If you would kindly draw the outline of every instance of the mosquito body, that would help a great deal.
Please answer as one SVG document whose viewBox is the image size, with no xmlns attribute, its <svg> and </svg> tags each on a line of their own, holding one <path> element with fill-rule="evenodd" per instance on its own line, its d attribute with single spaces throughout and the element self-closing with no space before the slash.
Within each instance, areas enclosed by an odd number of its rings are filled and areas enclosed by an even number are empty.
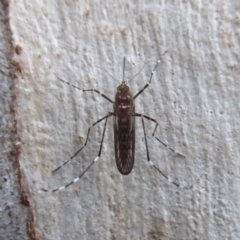
<svg viewBox="0 0 240 240">
<path fill-rule="evenodd" d="M 115 157 L 117 167 L 120 173 L 126 175 L 130 173 L 132 169 L 134 164 L 135 146 L 135 118 L 134 114 L 135 112 L 135 108 L 132 94 L 128 86 L 124 82 L 118 86 L 113 107 L 114 111 L 114 135 Z"/>
<path fill-rule="evenodd" d="M 93 164 L 97 162 L 100 157 L 108 118 L 113 115 L 114 121 L 113 127 L 114 129 L 114 136 L 115 156 L 116 164 L 118 169 L 121 174 L 126 175 L 130 173 L 133 168 L 135 155 L 135 118 L 137 117 L 141 118 L 144 135 L 146 149 L 147 159 L 151 166 L 155 168 L 162 176 L 168 180 L 173 184 L 178 187 L 178 184 L 169 180 L 167 176 L 153 163 L 150 159 L 147 140 L 145 128 L 144 119 L 150 120 L 155 123 L 155 127 L 152 136 L 155 134 L 158 124 L 156 120 L 146 115 L 135 112 L 135 108 L 134 101 L 150 84 L 155 70 L 166 52 L 165 52 L 157 62 L 151 73 L 150 79 L 140 91 L 136 95 L 132 95 L 132 94 L 127 84 L 124 80 L 125 57 L 123 63 L 123 79 L 122 83 L 118 87 L 115 96 L 115 101 L 113 101 L 108 97 L 96 89 L 82 89 L 63 80 L 58 78 L 63 82 L 67 83 L 73 87 L 83 91 L 84 92 L 89 91 L 94 92 L 100 95 L 107 100 L 113 104 L 113 112 L 109 112 L 108 114 L 89 126 L 85 143 L 72 157 L 63 164 L 54 170 L 53 172 L 55 172 L 64 166 L 80 152 L 84 149 L 87 144 L 88 139 L 91 129 L 96 125 L 102 121 L 105 120 L 103 132 L 99 150 L 98 155 L 86 169 L 76 178 L 71 182 L 66 185 L 52 190 L 42 189 L 43 191 L 48 192 L 55 192 L 64 189 L 78 181 L 89 169 Z M 172 148 L 169 147 L 159 139 L 154 137 L 166 147 L 175 153 L 183 157 L 180 153 L 175 152 Z M 131 80 L 137 75 L 136 74 Z"/>
</svg>

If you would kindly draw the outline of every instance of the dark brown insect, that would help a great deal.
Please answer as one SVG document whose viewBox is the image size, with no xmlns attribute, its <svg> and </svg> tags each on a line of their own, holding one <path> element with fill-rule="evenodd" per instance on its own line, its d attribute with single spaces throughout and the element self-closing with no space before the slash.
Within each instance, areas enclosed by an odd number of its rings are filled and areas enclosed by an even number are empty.
<svg viewBox="0 0 240 240">
<path fill-rule="evenodd" d="M 128 86 L 124 82 L 118 86 L 113 107 L 114 111 L 114 134 L 115 156 L 116 162 L 118 169 L 122 174 L 126 175 L 130 173 L 132 169 L 134 164 L 135 146 L 135 108 L 132 94 Z"/>
<path fill-rule="evenodd" d="M 72 157 L 63 164 L 54 170 L 53 172 L 57 171 L 65 165 L 79 153 L 87 144 L 88 138 L 92 127 L 93 127 L 102 121 L 105 120 L 104 128 L 98 155 L 86 169 L 76 178 L 68 184 L 52 190 L 42 189 L 43 191 L 48 192 L 53 192 L 61 190 L 73 184 L 79 180 L 100 157 L 108 118 L 113 115 L 114 119 L 114 136 L 115 154 L 116 164 L 118 169 L 121 174 L 126 175 L 130 173 L 133 168 L 134 163 L 135 151 L 135 117 L 139 117 L 141 118 L 144 135 L 147 157 L 148 162 L 163 176 L 168 179 L 166 175 L 150 160 L 145 128 L 144 119 L 150 120 L 155 123 L 155 127 L 152 136 L 155 134 L 158 124 L 156 120 L 146 115 L 135 112 L 135 108 L 134 101 L 150 84 L 152 79 L 153 74 L 159 63 L 161 58 L 165 55 L 166 51 L 157 62 L 151 73 L 150 78 L 148 82 L 137 94 L 133 96 L 127 84 L 124 80 L 125 57 L 123 63 L 123 80 L 121 84 L 117 87 L 117 91 L 115 95 L 115 101 L 113 101 L 105 95 L 96 89 L 81 89 L 76 86 L 69 83 L 59 78 L 63 82 L 67 83 L 73 87 L 83 91 L 84 92 L 89 91 L 97 93 L 107 100 L 113 104 L 113 112 L 109 112 L 108 114 L 89 126 L 85 143 Z M 166 147 L 167 147 L 172 151 L 176 153 L 173 149 L 169 148 L 167 145 L 157 138 L 156 139 L 160 142 Z M 177 186 L 179 185 L 174 182 L 170 182 Z M 137 75 L 136 74 L 131 80 Z M 181 156 L 181 154 L 177 153 Z"/>
</svg>

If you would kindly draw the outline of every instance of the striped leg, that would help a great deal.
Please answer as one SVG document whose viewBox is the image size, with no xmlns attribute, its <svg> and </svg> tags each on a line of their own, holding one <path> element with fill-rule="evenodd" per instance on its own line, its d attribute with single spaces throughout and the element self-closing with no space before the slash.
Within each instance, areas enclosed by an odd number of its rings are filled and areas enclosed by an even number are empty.
<svg viewBox="0 0 240 240">
<path fill-rule="evenodd" d="M 75 88 L 84 92 L 89 91 L 95 92 L 102 96 L 104 98 L 108 100 L 109 102 L 114 103 L 114 101 L 113 101 L 105 95 L 100 92 L 99 90 L 95 89 L 82 89 L 64 80 L 58 77 L 57 77 L 59 80 L 73 87 L 74 88 Z"/>
<path fill-rule="evenodd" d="M 152 135 L 153 136 L 154 136 L 157 128 L 159 124 L 156 120 L 146 115 L 141 114 L 137 113 L 132 114 L 135 116 L 142 117 L 146 118 L 146 119 L 154 122 L 155 123 L 155 127 L 153 132 Z"/>
<path fill-rule="evenodd" d="M 156 120 L 146 115 L 141 114 L 137 113 L 132 114 L 135 116 L 142 117 L 146 118 L 146 119 L 154 122 L 155 123 L 155 127 L 153 132 L 152 135 L 153 136 L 154 136 L 157 128 L 159 124 L 158 123 Z M 165 143 L 159 139 L 160 138 L 155 137 L 158 141 L 171 151 L 181 157 L 185 158 L 185 156 L 179 153 L 170 147 Z"/>
<path fill-rule="evenodd" d="M 151 72 L 151 75 L 149 80 L 147 84 L 133 97 L 134 100 L 148 87 L 151 83 L 152 78 L 155 71 L 162 58 L 167 52 L 166 50 L 164 53 L 165 54 L 162 54 L 160 58 L 157 62 L 155 66 Z"/>
<path fill-rule="evenodd" d="M 105 134 L 106 127 L 107 123 L 108 117 L 113 115 L 113 113 L 109 113 L 109 114 L 101 120 L 106 119 L 105 121 L 103 133 L 100 146 L 99 150 L 98 155 L 92 162 L 79 176 L 69 183 L 65 185 L 52 190 L 44 189 L 42 188 L 41 190 L 45 192 L 54 192 L 62 190 L 77 182 L 92 166 L 95 162 L 96 163 L 99 158 L 100 158 L 101 154 L 102 147 Z"/>
<path fill-rule="evenodd" d="M 166 144 L 159 139 L 160 138 L 155 137 L 155 139 L 156 139 L 167 148 L 173 152 L 174 153 L 183 158 L 185 158 L 185 156 L 177 152 Z"/>
<path fill-rule="evenodd" d="M 151 166 L 152 166 L 166 179 L 171 183 L 177 187 L 179 187 L 179 184 L 176 183 L 172 181 L 170 181 L 168 177 L 153 163 L 150 159 L 149 153 L 147 140 L 146 135 L 144 120 L 144 116 L 142 115 L 140 115 L 141 119 L 142 119 L 142 123 L 144 134 L 145 143 L 147 156 L 147 160 Z"/>
<path fill-rule="evenodd" d="M 72 156 L 65 162 L 61 165 L 52 171 L 55 172 L 64 166 L 71 160 L 86 147 L 90 132 L 92 127 L 93 127 L 99 123 L 103 120 L 108 118 L 110 116 L 114 114 L 112 113 L 107 113 L 109 114 L 105 116 L 94 123 L 88 127 L 87 138 L 86 136 L 85 144 Z"/>
</svg>

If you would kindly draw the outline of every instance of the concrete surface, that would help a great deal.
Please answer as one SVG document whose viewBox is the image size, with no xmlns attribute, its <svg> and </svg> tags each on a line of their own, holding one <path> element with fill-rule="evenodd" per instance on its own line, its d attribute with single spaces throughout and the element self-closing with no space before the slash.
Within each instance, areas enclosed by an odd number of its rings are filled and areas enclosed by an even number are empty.
<svg viewBox="0 0 240 240">
<path fill-rule="evenodd" d="M 239 51 L 240 31 L 240 1 L 127 1 L 92 1 L 88 3 L 81 1 L 10 1 L 9 15 L 13 46 L 15 50 L 14 60 L 19 64 L 21 71 L 15 79 L 14 92 L 16 128 L 21 142 L 19 159 L 22 187 L 27 194 L 29 205 L 28 221 L 30 227 L 25 233 L 31 239 L 117 239 L 179 239 L 240 239 L 240 205 L 239 150 L 240 110 Z M 136 153 L 134 169 L 130 175 L 124 176 L 117 171 L 114 154 L 112 118 L 109 120 L 101 157 L 79 182 L 63 191 L 55 193 L 40 192 L 41 188 L 55 188 L 66 184 L 78 176 L 97 155 L 104 123 L 99 124 L 91 132 L 87 148 L 66 166 L 53 175 L 51 171 L 65 161 L 84 144 L 88 125 L 96 121 L 112 109 L 112 105 L 100 96 L 89 92 L 85 93 L 72 88 L 56 79 L 60 77 L 82 88 L 97 88 L 113 100 L 118 83 L 102 70 L 108 71 L 120 83 L 122 79 L 122 59 L 127 56 L 125 75 L 128 80 L 145 65 L 143 71 L 128 84 L 134 94 L 145 85 L 149 78 L 151 70 L 161 54 L 168 51 L 158 68 L 150 86 L 135 100 L 136 112 L 147 114 L 160 122 L 156 136 L 187 158 L 181 158 L 164 147 L 151 137 L 154 126 L 151 122 L 146 124 L 151 159 L 170 179 L 179 183 L 178 189 L 147 164 L 143 132 L 140 119 L 136 119 Z M 8 235 L 10 230 L 5 228 L 1 231 L 3 236 Z M 3 182 L 3 189 L 12 189 Z M 4 196 L 1 206 L 8 200 Z M 12 231 L 12 239 L 17 239 Z"/>
</svg>

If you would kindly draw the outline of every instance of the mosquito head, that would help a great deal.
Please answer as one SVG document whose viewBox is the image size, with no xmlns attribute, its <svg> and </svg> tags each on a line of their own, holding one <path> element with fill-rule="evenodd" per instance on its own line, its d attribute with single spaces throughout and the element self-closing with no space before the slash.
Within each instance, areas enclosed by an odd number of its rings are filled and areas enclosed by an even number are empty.
<svg viewBox="0 0 240 240">
<path fill-rule="evenodd" d="M 122 92 L 120 93 L 124 92 L 129 91 L 129 87 L 128 86 L 125 82 L 124 80 L 117 88 L 117 90 L 119 93 Z"/>
</svg>

